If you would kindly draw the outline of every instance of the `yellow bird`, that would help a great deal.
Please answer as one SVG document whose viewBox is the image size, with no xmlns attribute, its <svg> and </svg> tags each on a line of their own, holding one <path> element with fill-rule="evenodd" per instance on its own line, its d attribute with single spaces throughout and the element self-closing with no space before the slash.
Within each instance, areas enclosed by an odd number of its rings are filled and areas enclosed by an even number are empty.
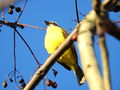
<svg viewBox="0 0 120 90">
<path fill-rule="evenodd" d="M 45 38 L 45 43 L 44 41 L 45 47 L 46 49 L 49 54 L 53 54 L 56 49 L 63 43 L 69 34 L 64 30 L 55 22 L 51 22 L 45 21 L 45 22 L 47 26 L 47 30 Z M 69 70 L 71 70 L 71 68 L 74 72 L 77 78 L 77 80 L 79 84 L 80 85 L 81 85 L 85 82 L 85 78 L 83 72 L 80 67 L 79 68 L 78 61 L 76 51 L 74 45 L 73 45 L 65 52 L 64 53 L 57 61 L 57 62 L 63 66 L 65 68 Z"/>
</svg>

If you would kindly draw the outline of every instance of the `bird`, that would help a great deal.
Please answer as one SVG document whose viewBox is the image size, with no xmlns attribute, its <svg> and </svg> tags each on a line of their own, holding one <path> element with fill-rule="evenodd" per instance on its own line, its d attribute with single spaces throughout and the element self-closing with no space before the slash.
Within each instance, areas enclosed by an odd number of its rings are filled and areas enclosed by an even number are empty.
<svg viewBox="0 0 120 90">
<path fill-rule="evenodd" d="M 53 21 L 45 21 L 46 27 L 47 25 L 46 29 L 46 33 L 44 41 L 44 44 L 45 48 L 50 55 L 54 53 L 59 46 L 63 43 L 68 36 L 69 34 L 55 22 Z M 70 71 L 70 70 L 74 70 L 73 71 L 77 78 L 78 84 L 81 85 L 85 82 L 85 77 L 83 72 L 81 68 L 79 67 L 78 62 L 77 54 L 75 48 L 73 44 L 72 44 L 70 48 L 64 52 L 62 56 L 60 56 L 60 58 L 56 61 L 60 64 L 66 69 Z"/>
</svg>

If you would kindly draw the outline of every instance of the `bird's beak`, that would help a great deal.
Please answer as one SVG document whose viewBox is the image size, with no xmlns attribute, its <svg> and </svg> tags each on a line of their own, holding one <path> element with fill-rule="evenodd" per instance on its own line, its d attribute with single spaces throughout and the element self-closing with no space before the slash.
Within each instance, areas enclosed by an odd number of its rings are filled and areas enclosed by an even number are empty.
<svg viewBox="0 0 120 90">
<path fill-rule="evenodd" d="M 49 25 L 50 23 L 48 21 L 44 21 L 46 25 Z"/>
</svg>

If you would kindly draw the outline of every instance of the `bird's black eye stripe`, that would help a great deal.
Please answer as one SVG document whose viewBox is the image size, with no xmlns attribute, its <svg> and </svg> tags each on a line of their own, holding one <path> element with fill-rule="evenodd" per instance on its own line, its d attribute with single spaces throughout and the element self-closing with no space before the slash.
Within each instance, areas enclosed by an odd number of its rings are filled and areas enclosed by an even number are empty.
<svg viewBox="0 0 120 90">
<path fill-rule="evenodd" d="M 56 23 L 53 23 L 53 25 L 58 26 Z"/>
</svg>

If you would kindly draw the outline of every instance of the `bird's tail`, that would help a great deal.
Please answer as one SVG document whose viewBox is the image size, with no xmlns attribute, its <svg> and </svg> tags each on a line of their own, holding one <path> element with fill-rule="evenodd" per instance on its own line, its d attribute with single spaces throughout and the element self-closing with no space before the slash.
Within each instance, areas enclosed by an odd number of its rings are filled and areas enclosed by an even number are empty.
<svg viewBox="0 0 120 90">
<path fill-rule="evenodd" d="M 81 85 L 85 82 L 85 79 L 84 74 L 80 67 L 78 65 L 74 68 L 74 72 L 77 78 L 78 84 Z"/>
</svg>

